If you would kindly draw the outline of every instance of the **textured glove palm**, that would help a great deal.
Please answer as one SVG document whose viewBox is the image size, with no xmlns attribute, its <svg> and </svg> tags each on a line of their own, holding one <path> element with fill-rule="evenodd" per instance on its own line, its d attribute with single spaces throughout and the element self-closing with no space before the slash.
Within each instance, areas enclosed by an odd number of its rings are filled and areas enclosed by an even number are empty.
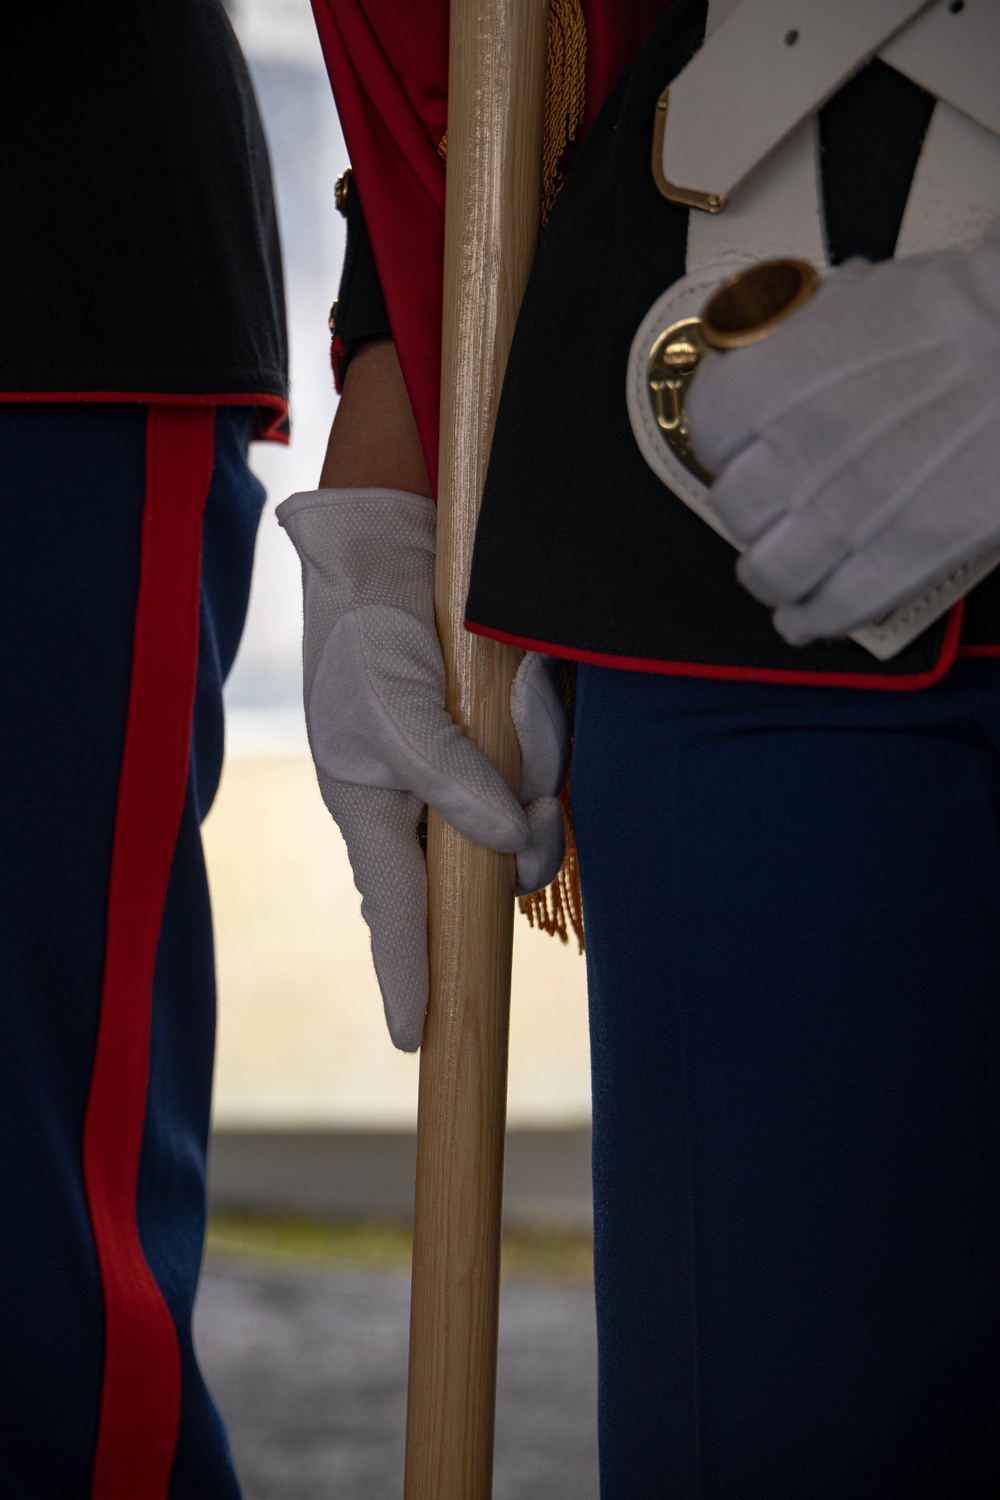
<svg viewBox="0 0 1000 1500">
<path fill-rule="evenodd" d="M 813 300 L 766 343 L 703 361 L 686 405 L 693 442 L 703 462 L 717 475 L 712 491 L 713 507 L 745 550 L 737 574 L 750 592 L 775 610 L 775 626 L 791 644 L 838 635 L 888 612 L 990 549 L 1000 538 L 1000 226 L 994 224 L 979 246 L 883 263 L 852 262 L 830 276 Z"/>
<path fill-rule="evenodd" d="M 394 490 L 324 490 L 291 496 L 277 511 L 301 558 L 304 590 L 304 694 L 310 742 L 323 799 L 343 833 L 367 924 L 390 1033 L 397 1047 L 411 1051 L 419 1045 L 428 996 L 426 867 L 418 833 L 427 804 L 467 837 L 494 850 L 517 854 L 518 891 L 534 890 L 555 877 L 562 859 L 564 831 L 557 794 L 564 774 L 568 739 L 566 720 L 545 659 L 531 654 L 523 660 L 512 689 L 511 706 L 522 749 L 521 805 L 491 762 L 461 731 L 445 710 L 445 673 L 434 622 L 433 594 L 435 509 L 430 499 Z"/>
</svg>

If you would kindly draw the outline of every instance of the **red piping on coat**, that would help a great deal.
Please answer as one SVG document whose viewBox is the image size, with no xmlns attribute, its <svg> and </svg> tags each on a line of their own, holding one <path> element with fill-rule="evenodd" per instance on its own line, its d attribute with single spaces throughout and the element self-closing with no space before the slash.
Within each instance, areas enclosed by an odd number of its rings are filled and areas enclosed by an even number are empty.
<svg viewBox="0 0 1000 1500">
<path fill-rule="evenodd" d="M 145 496 L 129 702 L 113 839 L 103 984 L 95 1057 L 84 1124 L 83 1171 L 105 1302 L 105 1357 L 91 1500 L 166 1500 L 179 1423 L 181 1394 L 180 1354 L 173 1320 L 143 1253 L 137 1224 L 136 1195 L 148 1089 L 153 977 L 165 898 L 186 789 L 197 666 L 202 518 L 214 461 L 214 406 L 151 406 L 147 415 Z"/>
<path fill-rule="evenodd" d="M 219 406 L 252 406 L 273 414 L 257 433 L 259 439 L 288 444 L 289 433 L 281 428 L 287 423 L 289 414 L 287 400 L 272 394 L 248 393 L 205 394 L 197 393 L 142 393 L 127 391 L 71 391 L 9 392 L 0 391 L 0 402 L 59 403 L 85 402 L 90 403 L 136 403 L 152 406 L 214 407 Z"/>
<path fill-rule="evenodd" d="M 959 601 L 950 612 L 939 658 L 934 667 L 924 673 L 891 675 L 756 668 L 626 657 L 588 651 L 519 636 L 485 627 L 466 620 L 465 627 L 469 631 L 510 645 L 556 657 L 617 669 L 667 675 L 777 684 L 908 691 L 929 687 L 943 678 L 954 663 L 965 601 Z"/>
</svg>

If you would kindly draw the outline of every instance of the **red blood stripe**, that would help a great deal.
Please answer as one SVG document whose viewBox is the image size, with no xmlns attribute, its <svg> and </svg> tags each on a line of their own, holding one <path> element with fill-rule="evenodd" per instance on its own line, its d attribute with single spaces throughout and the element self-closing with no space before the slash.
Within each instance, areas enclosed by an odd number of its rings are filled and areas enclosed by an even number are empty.
<svg viewBox="0 0 1000 1500">
<path fill-rule="evenodd" d="M 95 1059 L 84 1127 L 83 1170 L 105 1301 L 105 1364 L 92 1493 L 93 1500 L 163 1500 L 167 1492 L 180 1414 L 180 1357 L 174 1323 L 141 1249 L 136 1216 L 136 1195 L 148 1083 L 153 975 L 167 886 L 185 797 L 197 663 L 202 516 L 213 468 L 214 407 L 153 406 L 149 408 L 146 436 L 146 485 L 129 704 L 112 852 L 103 989 Z"/>
<path fill-rule="evenodd" d="M 837 687 L 897 691 L 917 690 L 933 685 L 946 675 L 956 659 L 965 601 L 961 599 L 950 611 L 938 661 L 926 672 L 910 674 L 871 674 L 762 668 L 620 656 L 584 650 L 516 635 L 480 625 L 468 619 L 464 622 L 466 630 L 510 645 L 556 657 L 622 670 L 720 680 L 748 681 L 787 685 Z"/>
</svg>

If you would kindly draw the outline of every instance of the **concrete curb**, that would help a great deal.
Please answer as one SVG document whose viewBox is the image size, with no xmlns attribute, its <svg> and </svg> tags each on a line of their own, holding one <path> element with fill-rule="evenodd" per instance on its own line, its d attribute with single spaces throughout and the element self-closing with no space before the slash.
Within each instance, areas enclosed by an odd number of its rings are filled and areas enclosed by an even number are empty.
<svg viewBox="0 0 1000 1500">
<path fill-rule="evenodd" d="M 272 1213 L 331 1218 L 380 1218 L 405 1221 L 411 1218 L 417 1140 L 413 1132 L 371 1131 L 221 1129 L 214 1132 L 210 1148 L 209 1199 L 212 1209 L 229 1212 Z M 591 1231 L 590 1128 L 510 1131 L 507 1137 L 504 1220 L 515 1227 Z"/>
</svg>

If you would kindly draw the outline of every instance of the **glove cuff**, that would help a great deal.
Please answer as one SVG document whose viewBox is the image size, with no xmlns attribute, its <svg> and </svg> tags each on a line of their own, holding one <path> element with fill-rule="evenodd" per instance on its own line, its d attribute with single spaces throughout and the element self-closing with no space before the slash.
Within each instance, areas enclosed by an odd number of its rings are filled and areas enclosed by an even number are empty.
<svg viewBox="0 0 1000 1500">
<path fill-rule="evenodd" d="M 410 517 L 436 516 L 436 506 L 431 498 L 402 490 L 383 487 L 356 487 L 334 488 L 327 487 L 291 495 L 276 508 L 276 519 L 286 530 L 293 519 L 315 511 L 342 515 L 344 526 L 362 529 L 367 519 L 393 511 L 405 525 Z"/>
<path fill-rule="evenodd" d="M 409 611 L 419 618 L 433 621 L 433 591 L 436 511 L 431 499 L 401 490 L 377 488 L 323 489 L 295 494 L 278 506 L 277 517 L 297 549 L 303 567 L 307 618 L 321 598 L 327 629 L 340 612 L 364 606 L 386 606 Z"/>
</svg>

